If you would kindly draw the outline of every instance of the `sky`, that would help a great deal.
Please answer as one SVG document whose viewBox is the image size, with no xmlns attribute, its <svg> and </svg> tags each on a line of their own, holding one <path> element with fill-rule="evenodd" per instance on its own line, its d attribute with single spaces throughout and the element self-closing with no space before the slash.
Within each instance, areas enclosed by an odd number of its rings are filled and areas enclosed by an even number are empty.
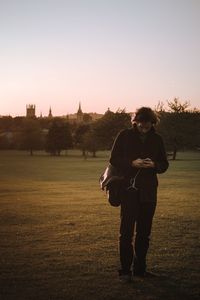
<svg viewBox="0 0 200 300">
<path fill-rule="evenodd" d="M 0 0 L 0 115 L 10 115 L 14 116 L 26 114 L 26 104 L 36 104 L 36 115 L 47 115 L 51 106 L 53 115 L 64 115 L 76 112 L 80 101 L 83 112 L 94 112 L 103 113 L 109 108 L 113 111 L 124 108 L 129 113 L 141 106 L 149 106 L 153 108 L 161 101 L 173 100 L 176 96 L 181 101 L 189 101 L 192 107 L 200 108 L 200 61 L 199 57 L 200 49 L 200 0 L 33 0 Z"/>
</svg>

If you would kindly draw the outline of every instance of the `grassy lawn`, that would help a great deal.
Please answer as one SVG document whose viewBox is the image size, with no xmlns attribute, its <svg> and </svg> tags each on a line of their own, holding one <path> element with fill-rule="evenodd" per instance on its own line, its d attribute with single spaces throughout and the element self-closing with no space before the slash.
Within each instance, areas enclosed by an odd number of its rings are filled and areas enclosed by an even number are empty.
<svg viewBox="0 0 200 300">
<path fill-rule="evenodd" d="M 125 300 L 136 299 L 140 300 L 181 299 L 198 299 L 199 287 L 199 238 L 200 218 L 199 189 L 200 167 L 200 153 L 179 153 L 177 161 L 170 161 L 170 167 L 168 172 L 159 176 L 159 197 L 157 209 L 153 224 L 151 244 L 148 257 L 148 263 L 149 269 L 159 274 L 157 278 L 136 280 L 130 284 L 122 284 L 118 281 L 117 270 L 119 266 L 118 249 L 119 208 L 111 208 L 107 202 L 105 194 L 99 188 L 98 178 L 106 165 L 108 158 L 108 153 L 100 153 L 98 158 L 89 158 L 85 160 L 76 152 L 69 152 L 69 156 L 52 157 L 39 153 L 32 157 L 23 152 L 6 152 L 0 151 L 0 299 L 41 300 L 51 299 L 82 300 L 86 299 Z"/>
</svg>

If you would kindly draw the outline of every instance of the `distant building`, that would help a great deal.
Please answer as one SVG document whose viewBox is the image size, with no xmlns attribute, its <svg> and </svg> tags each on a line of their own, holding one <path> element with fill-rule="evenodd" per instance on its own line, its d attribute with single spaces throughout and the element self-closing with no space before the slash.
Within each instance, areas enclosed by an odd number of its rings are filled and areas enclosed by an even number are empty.
<svg viewBox="0 0 200 300">
<path fill-rule="evenodd" d="M 71 123 L 76 123 L 87 122 L 91 120 L 92 121 L 94 121 L 101 118 L 104 115 L 102 114 L 101 114 L 93 112 L 85 113 L 83 112 L 81 107 L 81 103 L 79 101 L 79 105 L 77 113 L 72 114 L 68 114 L 67 117 L 68 121 Z"/>
<path fill-rule="evenodd" d="M 36 117 L 35 112 L 36 106 L 32 104 L 28 104 L 30 105 L 26 105 L 26 117 L 27 117 L 31 118 Z"/>
<path fill-rule="evenodd" d="M 89 112 L 91 113 L 87 113 L 91 116 L 93 122 L 94 121 L 99 119 L 103 117 L 103 114 L 101 114 L 94 112 Z"/>
<path fill-rule="evenodd" d="M 51 118 L 53 117 L 51 108 L 50 106 L 49 113 L 48 117 Z"/>
<path fill-rule="evenodd" d="M 62 117 L 66 117 L 70 123 L 75 123 L 88 122 L 91 118 L 91 121 L 94 121 L 102 117 L 103 115 L 104 114 L 92 113 L 94 112 L 87 113 L 83 113 L 81 106 L 81 102 L 79 102 L 77 113 L 71 114 L 64 116 Z M 26 117 L 36 117 L 35 110 L 36 112 L 36 105 L 30 104 L 28 105 L 26 105 Z M 52 110 L 50 106 L 48 115 L 46 118 L 53 118 Z M 45 118 L 42 114 L 42 111 L 40 114 L 40 118 Z"/>
<path fill-rule="evenodd" d="M 77 114 L 77 119 L 76 117 L 77 122 L 82 122 L 83 120 L 83 113 L 81 108 L 81 104 L 79 101 L 79 106 L 76 116 Z"/>
</svg>

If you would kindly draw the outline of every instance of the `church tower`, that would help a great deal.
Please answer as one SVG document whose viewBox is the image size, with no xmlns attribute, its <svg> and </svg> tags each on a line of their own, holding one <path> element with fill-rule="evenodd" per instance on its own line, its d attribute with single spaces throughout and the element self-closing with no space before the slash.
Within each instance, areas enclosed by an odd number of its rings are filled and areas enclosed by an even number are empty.
<svg viewBox="0 0 200 300">
<path fill-rule="evenodd" d="M 79 107 L 77 113 L 77 122 L 82 122 L 83 120 L 83 113 L 81 108 L 81 104 L 79 101 Z"/>
<path fill-rule="evenodd" d="M 50 106 L 49 113 L 48 117 L 51 118 L 53 117 L 51 108 Z"/>
<path fill-rule="evenodd" d="M 32 118 L 36 117 L 35 112 L 36 106 L 32 104 L 28 104 L 30 105 L 26 105 L 26 117 L 31 118 Z"/>
</svg>

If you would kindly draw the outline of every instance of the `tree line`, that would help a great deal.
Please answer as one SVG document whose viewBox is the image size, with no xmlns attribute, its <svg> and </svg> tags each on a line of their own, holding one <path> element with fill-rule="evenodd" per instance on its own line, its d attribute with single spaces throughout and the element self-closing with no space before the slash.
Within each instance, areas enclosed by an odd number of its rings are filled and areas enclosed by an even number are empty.
<svg viewBox="0 0 200 300">
<path fill-rule="evenodd" d="M 79 149 L 85 158 L 90 152 L 94 158 L 98 150 L 110 150 L 117 134 L 121 130 L 132 126 L 131 117 L 125 110 L 120 110 L 113 112 L 108 110 L 101 118 L 95 121 L 87 120 L 81 123 L 75 123 L 71 124 L 66 118 L 59 117 L 49 118 L 35 118 L 17 117 L 13 118 L 9 116 L 0 118 L 0 149 L 9 149 L 28 150 L 32 156 L 36 150 L 44 150 L 51 155 L 55 156 L 59 156 L 62 150 L 75 149 Z M 167 102 L 167 110 L 163 103 L 159 103 L 155 109 L 160 119 L 157 129 L 159 133 L 163 136 L 166 146 L 167 152 L 172 154 L 173 159 L 175 159 L 177 151 L 191 149 L 199 149 L 200 145 L 200 111 L 196 109 L 189 110 L 189 102 L 181 102 L 176 98 L 171 101 Z"/>
</svg>

